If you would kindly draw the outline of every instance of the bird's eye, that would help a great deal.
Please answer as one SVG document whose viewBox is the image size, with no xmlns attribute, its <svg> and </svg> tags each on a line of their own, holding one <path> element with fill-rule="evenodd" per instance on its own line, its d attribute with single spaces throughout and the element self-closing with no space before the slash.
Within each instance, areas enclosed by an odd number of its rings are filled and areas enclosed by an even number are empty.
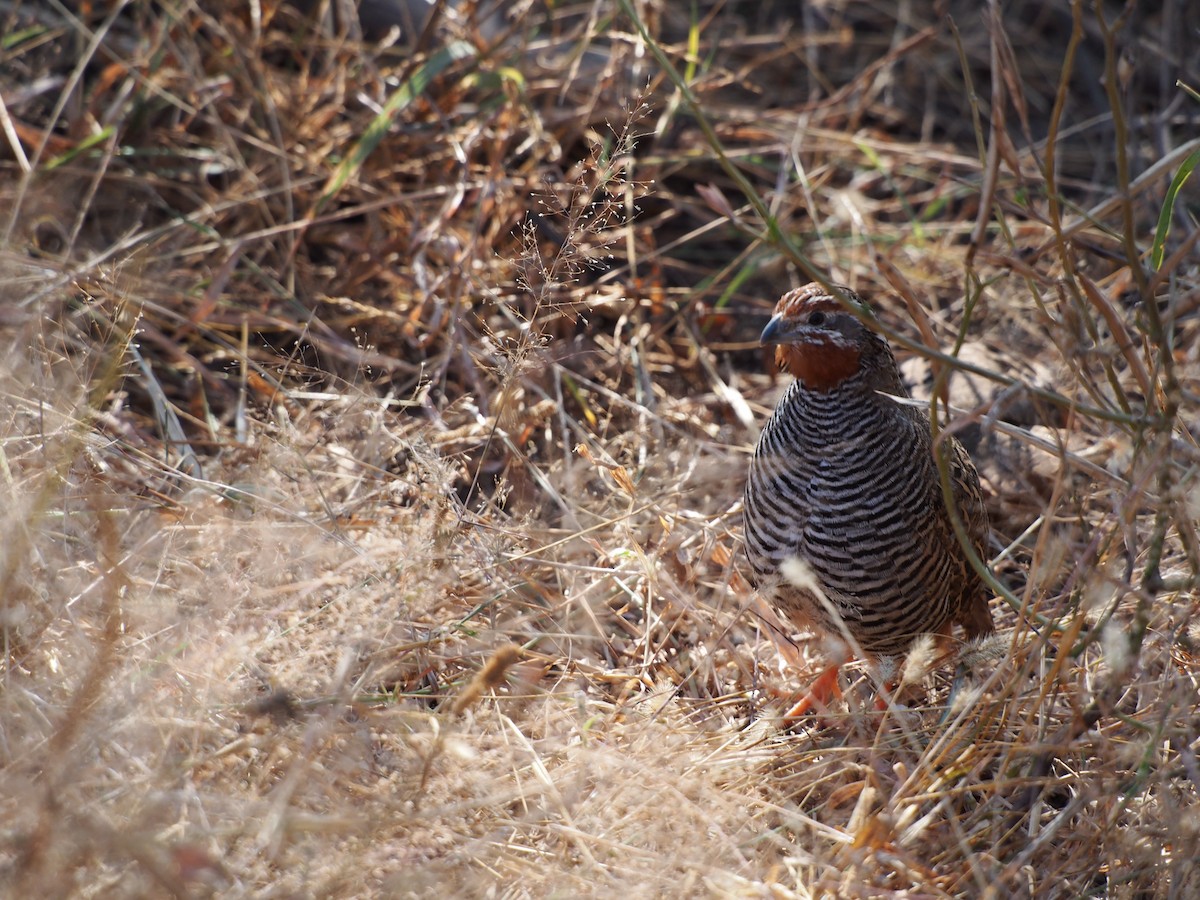
<svg viewBox="0 0 1200 900">
<path fill-rule="evenodd" d="M 813 311 L 808 318 L 808 324 L 815 326 L 820 326 L 826 323 L 827 318 L 826 313 L 819 311 Z"/>
</svg>

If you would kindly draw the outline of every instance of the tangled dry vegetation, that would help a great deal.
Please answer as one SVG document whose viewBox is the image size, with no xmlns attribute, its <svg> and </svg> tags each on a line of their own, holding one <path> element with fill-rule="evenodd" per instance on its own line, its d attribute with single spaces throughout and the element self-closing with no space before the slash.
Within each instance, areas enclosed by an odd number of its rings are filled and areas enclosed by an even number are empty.
<svg viewBox="0 0 1200 900">
<path fill-rule="evenodd" d="M 0 703 L 0 880 L 14 896 L 613 896 L 1195 896 L 1200 889 L 1198 658 L 1200 295 L 1194 180 L 1200 105 L 1190 5 L 1044 2 L 910 4 L 845 0 L 811 5 L 722 3 L 438 4 L 434 21 L 399 34 L 364 18 L 366 44 L 341 3 L 178 3 L 0 4 L 0 239 L 4 680 Z M 815 271 L 871 294 L 916 386 L 973 447 L 989 495 L 1003 652 L 962 679 L 933 672 L 910 707 L 877 712 L 862 676 L 824 718 L 784 732 L 774 717 L 813 671 L 806 636 L 777 647 L 740 576 L 738 497 L 755 434 L 782 386 L 754 341 L 774 298 Z"/>
</svg>

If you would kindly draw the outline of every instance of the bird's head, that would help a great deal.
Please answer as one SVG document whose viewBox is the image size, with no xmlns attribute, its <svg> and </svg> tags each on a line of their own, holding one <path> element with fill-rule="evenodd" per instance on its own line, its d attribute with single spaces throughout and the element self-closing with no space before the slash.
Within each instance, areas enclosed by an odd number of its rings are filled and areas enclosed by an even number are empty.
<svg viewBox="0 0 1200 900">
<path fill-rule="evenodd" d="M 821 284 L 812 283 L 784 294 L 776 306 L 775 313 L 762 332 L 760 340 L 763 345 L 776 344 L 776 364 L 788 371 L 812 391 L 826 392 L 832 390 L 865 367 L 872 369 L 880 367 L 896 369 L 887 343 L 853 315 Z M 844 286 L 833 285 L 848 301 L 868 313 L 868 308 L 858 295 Z"/>
</svg>

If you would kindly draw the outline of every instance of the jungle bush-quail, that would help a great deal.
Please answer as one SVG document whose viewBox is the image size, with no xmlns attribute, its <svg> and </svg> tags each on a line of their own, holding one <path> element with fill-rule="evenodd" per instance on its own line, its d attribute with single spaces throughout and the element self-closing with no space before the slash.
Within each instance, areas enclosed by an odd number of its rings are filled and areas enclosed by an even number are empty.
<svg viewBox="0 0 1200 900">
<path fill-rule="evenodd" d="M 762 433 L 751 464 L 744 500 L 745 548 L 759 592 L 794 624 L 840 641 L 840 652 L 791 714 L 797 716 L 836 686 L 837 670 L 855 644 L 886 682 L 919 636 L 933 633 L 945 641 L 958 622 L 971 640 L 994 631 L 985 586 L 957 538 L 943 496 L 928 416 L 923 410 L 892 399 L 907 396 L 888 342 L 847 311 L 823 286 L 813 283 L 783 295 L 761 337 L 762 344 L 777 344 L 776 361 L 795 377 Z M 959 442 L 947 434 L 945 441 L 956 509 L 975 552 L 986 560 L 987 516 L 975 467 Z M 837 288 L 851 303 L 867 308 L 852 290 Z M 826 601 L 806 581 L 810 574 Z"/>
</svg>

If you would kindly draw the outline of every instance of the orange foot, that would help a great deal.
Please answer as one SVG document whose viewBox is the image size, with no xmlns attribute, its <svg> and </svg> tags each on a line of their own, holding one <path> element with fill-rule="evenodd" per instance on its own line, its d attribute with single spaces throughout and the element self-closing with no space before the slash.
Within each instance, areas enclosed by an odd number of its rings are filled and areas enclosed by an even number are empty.
<svg viewBox="0 0 1200 900">
<path fill-rule="evenodd" d="M 891 680 L 883 684 L 882 690 L 876 696 L 875 703 L 876 709 L 881 711 L 886 710 L 890 699 L 894 697 L 899 686 L 899 682 L 895 680 Z"/>
<path fill-rule="evenodd" d="M 783 721 L 788 726 L 794 724 L 813 709 L 826 707 L 832 698 L 841 699 L 843 695 L 838 682 L 840 664 L 827 666 L 811 685 L 807 693 L 790 709 L 784 714 Z M 895 680 L 889 680 L 875 697 L 875 708 L 881 711 L 886 710 L 890 699 L 894 697 L 900 683 Z"/>
<path fill-rule="evenodd" d="M 812 684 L 807 692 L 784 716 L 784 722 L 790 724 L 795 722 L 815 707 L 825 707 L 831 698 L 835 697 L 839 699 L 843 696 L 838 682 L 838 677 L 841 663 L 827 666 Z"/>
</svg>

